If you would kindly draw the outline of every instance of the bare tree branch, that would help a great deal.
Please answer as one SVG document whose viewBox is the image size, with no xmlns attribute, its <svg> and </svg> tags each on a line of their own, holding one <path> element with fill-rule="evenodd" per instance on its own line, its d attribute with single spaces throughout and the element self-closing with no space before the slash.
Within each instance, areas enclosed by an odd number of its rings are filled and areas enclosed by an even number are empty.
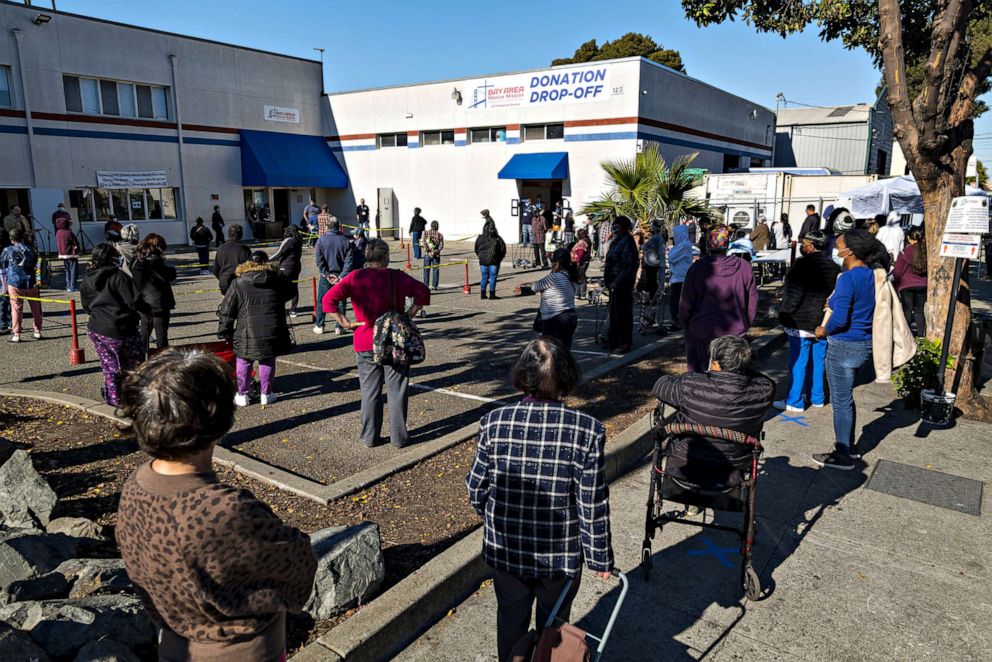
<svg viewBox="0 0 992 662">
<path fill-rule="evenodd" d="M 896 133 L 911 168 L 915 171 L 919 161 L 919 130 L 916 123 L 908 90 L 901 23 L 900 5 L 898 0 L 879 0 L 880 42 L 884 66 L 884 76 L 888 91 L 888 102 L 893 119 Z"/>
<path fill-rule="evenodd" d="M 966 120 L 971 119 L 974 109 L 974 103 L 982 83 L 992 75 L 992 47 L 990 47 L 976 64 L 966 72 L 959 87 L 956 100 L 949 115 L 949 123 L 951 127 L 955 128 L 961 125 Z"/>
</svg>

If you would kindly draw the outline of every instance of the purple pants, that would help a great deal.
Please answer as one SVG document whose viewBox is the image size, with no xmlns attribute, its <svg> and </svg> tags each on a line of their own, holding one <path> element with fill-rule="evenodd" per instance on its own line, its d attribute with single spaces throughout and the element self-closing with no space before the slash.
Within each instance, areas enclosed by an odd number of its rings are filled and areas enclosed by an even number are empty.
<svg viewBox="0 0 992 662">
<path fill-rule="evenodd" d="M 122 377 L 125 372 L 133 370 L 145 359 L 145 346 L 140 334 L 121 339 L 104 336 L 90 331 L 87 335 L 94 345 L 103 374 L 105 383 L 103 390 L 103 396 L 106 403 L 115 406 L 119 404 L 119 391 Z"/>
<path fill-rule="evenodd" d="M 275 357 L 269 357 L 258 361 L 259 367 L 258 374 L 261 393 L 269 395 L 272 391 L 272 384 L 274 379 L 275 369 Z M 238 394 L 243 395 L 248 394 L 251 381 L 251 373 L 253 362 L 249 360 L 237 357 L 236 362 L 237 386 Z"/>
</svg>

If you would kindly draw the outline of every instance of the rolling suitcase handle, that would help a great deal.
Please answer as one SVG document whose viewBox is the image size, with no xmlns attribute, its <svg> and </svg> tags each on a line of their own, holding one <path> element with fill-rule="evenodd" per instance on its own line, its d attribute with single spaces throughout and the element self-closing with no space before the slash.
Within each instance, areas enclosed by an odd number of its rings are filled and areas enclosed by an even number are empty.
<svg viewBox="0 0 992 662">
<path fill-rule="evenodd" d="M 622 586 L 621 591 L 601 638 L 586 633 L 586 637 L 598 643 L 593 662 L 598 662 L 603 653 L 629 589 L 629 582 L 625 574 L 615 569 L 611 573 L 620 579 Z M 566 596 L 570 591 L 574 580 L 570 579 L 565 585 L 554 606 L 545 625 L 545 629 L 553 627 L 558 612 Z"/>
</svg>

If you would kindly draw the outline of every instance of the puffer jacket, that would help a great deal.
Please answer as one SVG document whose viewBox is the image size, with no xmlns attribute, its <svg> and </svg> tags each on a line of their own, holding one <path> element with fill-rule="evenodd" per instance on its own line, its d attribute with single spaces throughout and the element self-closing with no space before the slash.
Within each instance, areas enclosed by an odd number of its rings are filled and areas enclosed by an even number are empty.
<svg viewBox="0 0 992 662">
<path fill-rule="evenodd" d="M 823 319 L 825 303 L 833 289 L 839 274 L 839 268 L 829 257 L 821 252 L 813 252 L 798 259 L 792 269 L 787 272 L 783 289 L 779 320 L 784 327 L 813 333 Z"/>
<path fill-rule="evenodd" d="M 132 276 L 144 305 L 142 312 L 156 315 L 175 309 L 176 303 L 171 283 L 175 281 L 177 277 L 176 269 L 167 263 L 161 255 L 151 255 L 146 258 L 136 260 L 132 266 Z"/>
<path fill-rule="evenodd" d="M 228 240 L 217 249 L 212 270 L 214 275 L 218 278 L 219 288 L 221 292 L 226 294 L 232 280 L 235 276 L 236 269 L 243 263 L 249 260 L 251 255 L 250 249 L 237 240 Z"/>
<path fill-rule="evenodd" d="M 271 263 L 261 264 L 247 261 L 236 268 L 236 274 L 218 310 L 219 322 L 218 337 L 232 339 L 236 356 L 251 361 L 274 357 L 288 353 L 292 347 L 286 319 L 285 305 L 293 296 L 291 282 L 279 272 L 277 265 Z"/>
<path fill-rule="evenodd" d="M 80 287 L 81 300 L 84 308 L 89 314 L 88 330 L 94 333 L 116 339 L 128 338 L 138 334 L 139 315 L 138 311 L 141 301 L 138 290 L 132 279 L 116 266 L 88 269 Z"/>
<path fill-rule="evenodd" d="M 303 243 L 299 237 L 288 237 L 283 240 L 276 254 L 272 256 L 271 261 L 278 264 L 279 270 L 282 274 L 291 280 L 297 280 L 302 270 L 302 263 L 301 259 L 302 255 Z"/>
<path fill-rule="evenodd" d="M 481 266 L 498 266 L 506 256 L 506 245 L 502 238 L 498 235 L 493 221 L 486 221 L 483 232 L 477 239 L 475 243 L 475 251 Z"/>
<path fill-rule="evenodd" d="M 756 436 L 761 432 L 765 415 L 774 398 L 776 385 L 772 379 L 759 373 L 742 374 L 720 371 L 708 371 L 704 373 L 689 373 L 663 376 L 654 385 L 653 394 L 660 401 L 675 407 L 679 411 L 678 421 L 717 426 Z"/>
</svg>

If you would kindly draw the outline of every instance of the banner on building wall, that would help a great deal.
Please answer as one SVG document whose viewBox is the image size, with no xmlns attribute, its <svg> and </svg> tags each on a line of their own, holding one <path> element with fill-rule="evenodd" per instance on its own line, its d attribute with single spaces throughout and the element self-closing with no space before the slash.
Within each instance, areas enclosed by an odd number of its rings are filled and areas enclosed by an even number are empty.
<svg viewBox="0 0 992 662">
<path fill-rule="evenodd" d="M 109 171 L 96 171 L 97 187 L 106 189 L 151 188 L 165 188 L 169 186 L 167 179 L 166 171 L 125 172 Z"/>
<path fill-rule="evenodd" d="M 300 124 L 300 110 L 296 108 L 282 107 L 264 105 L 264 118 L 268 121 Z"/>
<path fill-rule="evenodd" d="M 608 64 L 578 68 L 550 70 L 494 77 L 466 82 L 467 106 L 469 110 L 478 110 L 598 101 L 608 97 L 612 94 Z"/>
</svg>

